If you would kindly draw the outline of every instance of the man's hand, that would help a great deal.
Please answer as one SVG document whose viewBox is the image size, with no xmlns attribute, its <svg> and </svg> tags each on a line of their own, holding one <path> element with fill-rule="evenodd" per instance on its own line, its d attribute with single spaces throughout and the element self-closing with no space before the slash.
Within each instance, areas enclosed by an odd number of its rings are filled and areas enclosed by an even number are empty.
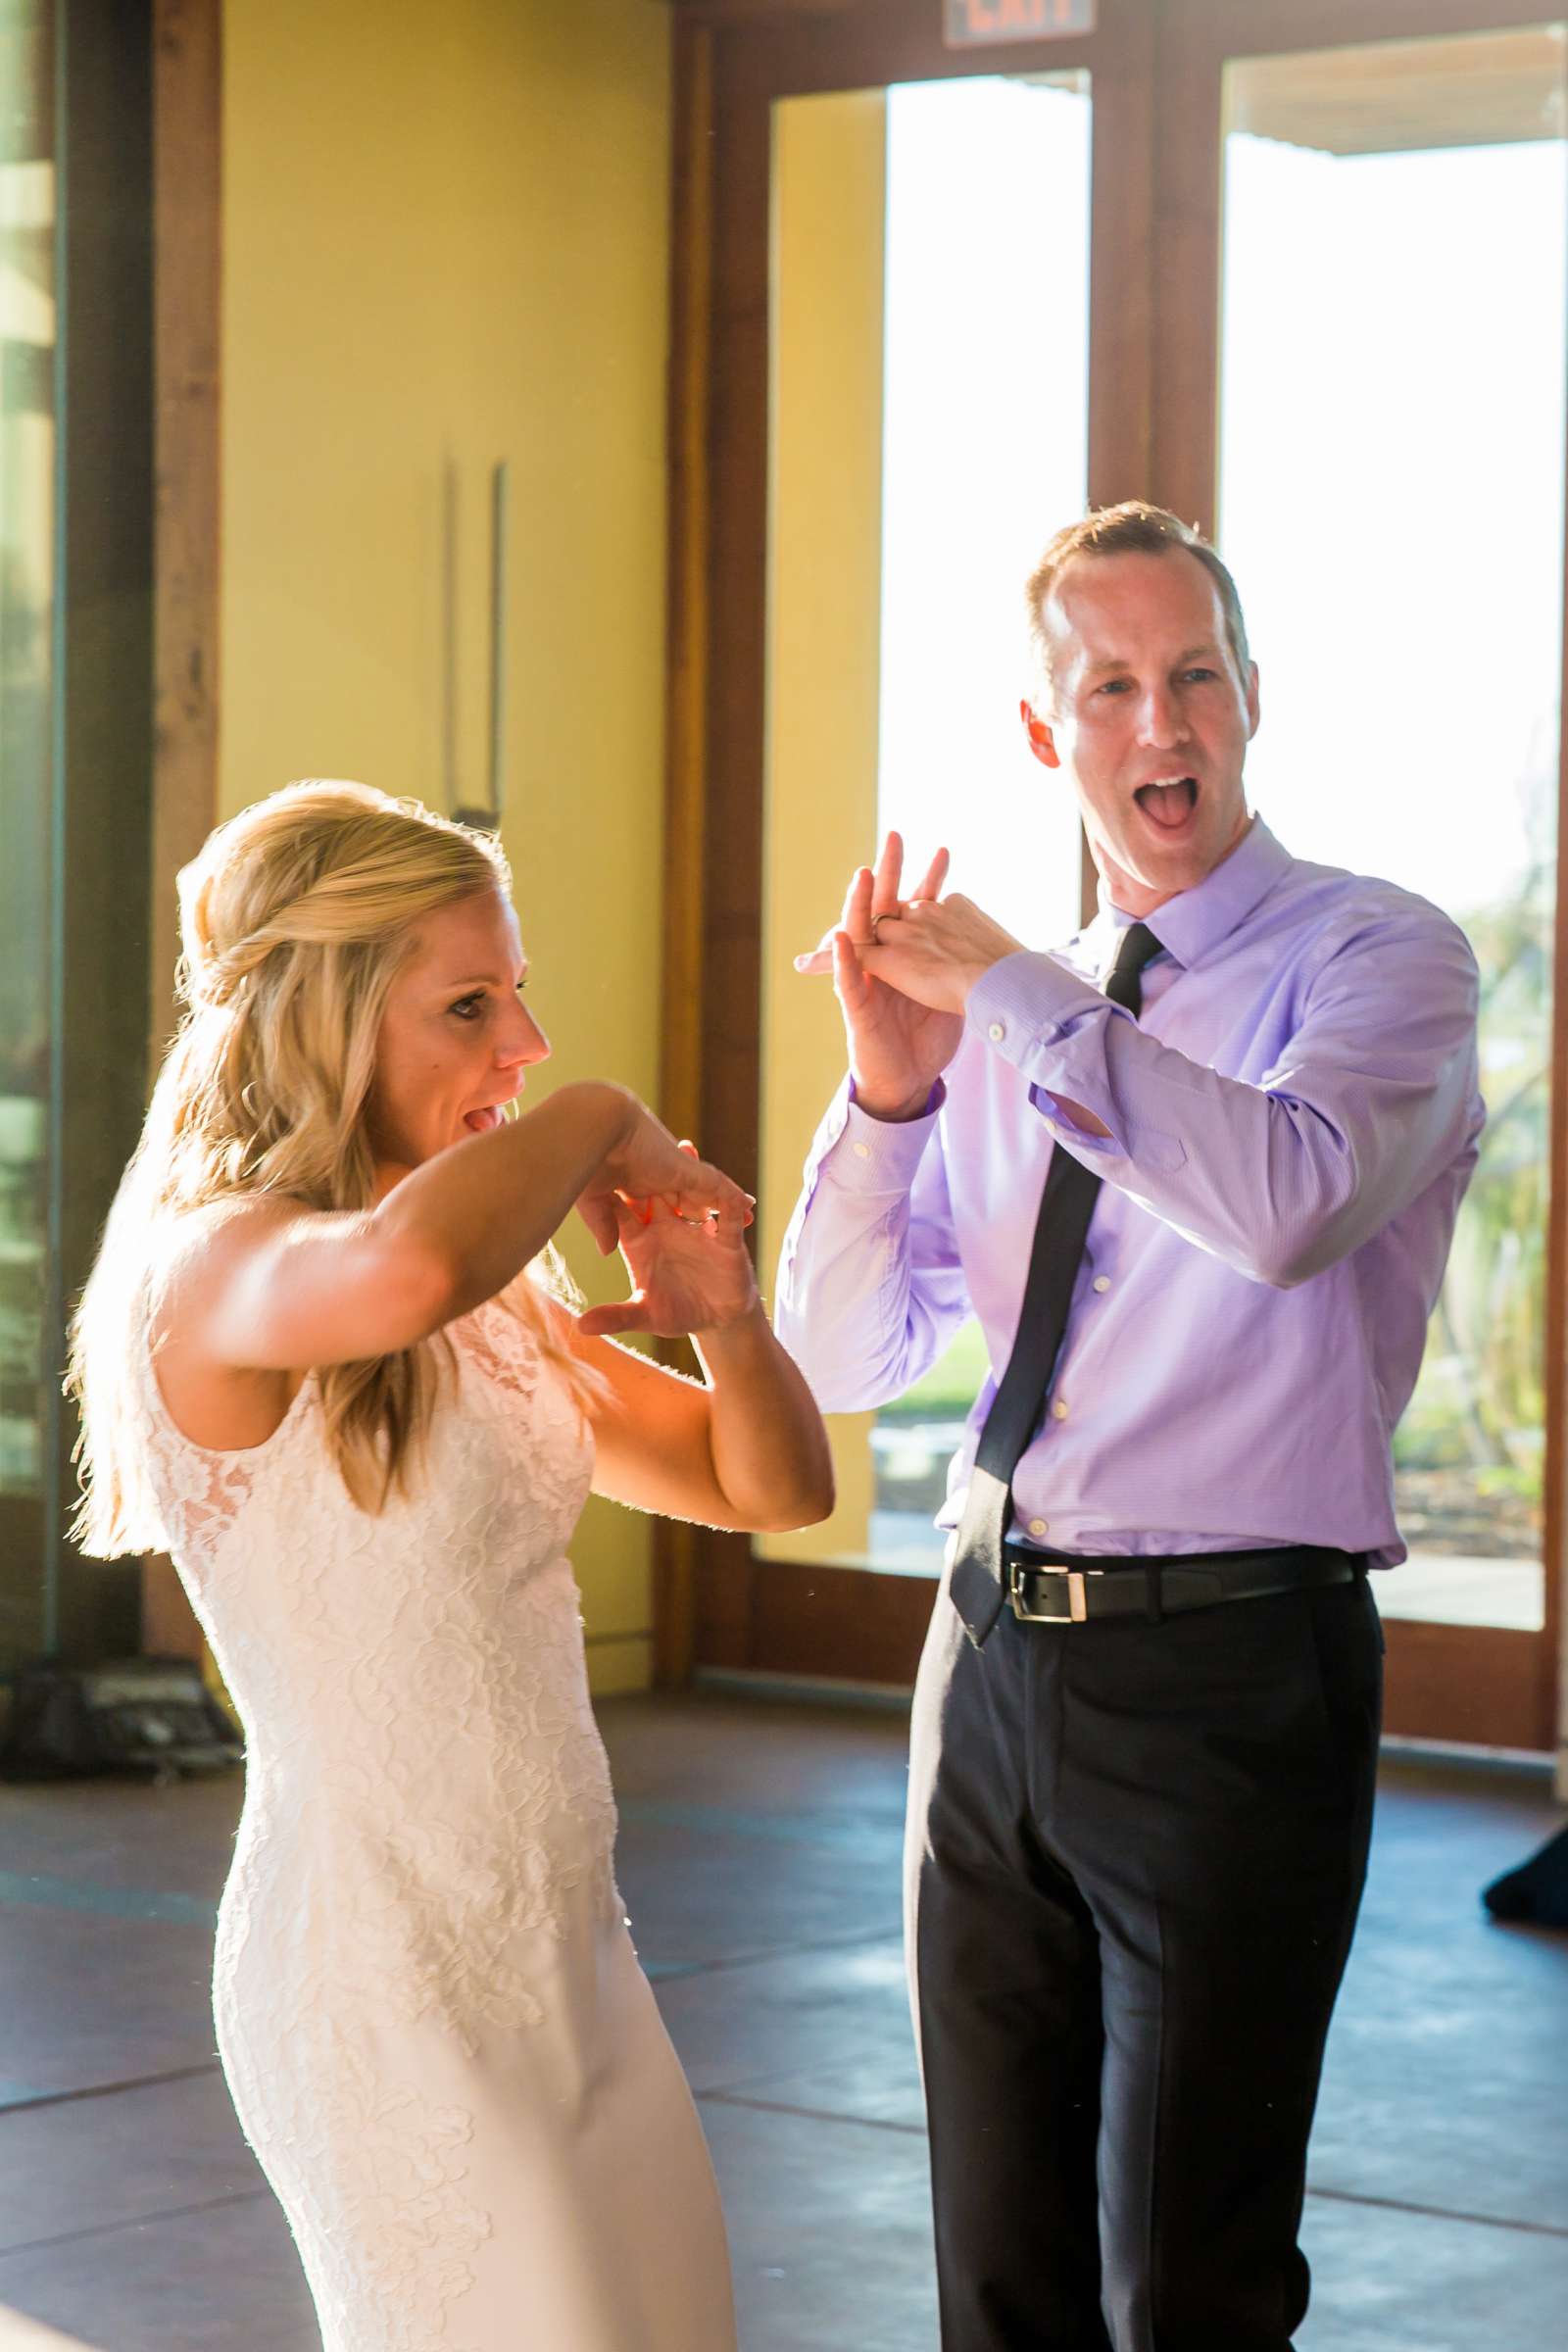
<svg viewBox="0 0 1568 2352">
<path fill-rule="evenodd" d="M 858 1102 L 871 1115 L 891 1120 L 918 1116 L 923 1110 L 935 1081 L 955 1054 L 962 1035 L 962 1019 L 905 995 L 892 975 L 877 978 L 864 959 L 874 953 L 878 925 L 890 925 L 899 907 L 904 850 L 899 834 L 889 833 L 876 869 L 859 867 L 851 881 L 840 924 L 825 934 L 817 949 L 795 957 L 795 969 L 804 974 L 831 974 L 844 1019 Z M 949 854 L 939 849 L 909 905 L 935 906 L 948 871 Z"/>
<path fill-rule="evenodd" d="M 859 951 L 860 965 L 867 974 L 933 1012 L 962 1016 L 972 988 L 998 961 L 1020 951 L 1022 944 L 968 899 L 956 893 L 942 901 L 915 899 L 876 923 L 874 944 Z"/>
</svg>

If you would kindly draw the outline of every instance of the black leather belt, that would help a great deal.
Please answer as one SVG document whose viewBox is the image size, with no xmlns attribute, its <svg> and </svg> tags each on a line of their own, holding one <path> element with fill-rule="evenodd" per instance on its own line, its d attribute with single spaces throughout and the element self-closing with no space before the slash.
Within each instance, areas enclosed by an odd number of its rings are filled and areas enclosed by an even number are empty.
<svg viewBox="0 0 1568 2352">
<path fill-rule="evenodd" d="M 1080 1623 L 1106 1617 L 1141 1615 L 1152 1620 L 1234 1601 L 1348 1583 L 1366 1570 L 1366 1556 L 1307 1545 L 1230 1553 L 1068 1561 L 1039 1554 L 1009 1544 L 1003 1548 L 1006 1597 L 1015 1617 L 1024 1622 Z"/>
</svg>

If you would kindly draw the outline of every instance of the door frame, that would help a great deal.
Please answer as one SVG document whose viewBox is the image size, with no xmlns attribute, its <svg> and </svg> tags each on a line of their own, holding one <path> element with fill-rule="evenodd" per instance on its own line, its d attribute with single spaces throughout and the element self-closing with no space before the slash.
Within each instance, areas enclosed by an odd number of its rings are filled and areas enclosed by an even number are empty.
<svg viewBox="0 0 1568 2352">
<path fill-rule="evenodd" d="M 1272 0 L 1263 25 L 1254 0 L 1102 0 L 1091 35 L 958 51 L 945 46 L 935 0 L 676 0 L 675 97 L 663 1090 L 665 1116 L 754 1190 L 759 1159 L 768 438 L 771 106 L 786 97 L 982 74 L 1088 69 L 1094 99 L 1088 480 L 1091 504 L 1143 495 L 1212 527 L 1217 469 L 1223 70 L 1228 59 L 1561 22 L 1565 0 Z M 656 1676 L 679 1684 L 697 1667 L 894 1685 L 911 1682 L 936 1579 L 754 1557 L 748 1537 L 668 1527 L 656 1551 Z M 1547 1748 L 1555 1741 L 1563 1572 L 1568 1239 L 1568 891 L 1558 887 L 1555 936 L 1546 1392 L 1545 1631 L 1389 1620 L 1387 1728 L 1390 1732 L 1485 1745 Z M 1568 851 L 1568 729 L 1564 729 L 1561 850 Z"/>
</svg>

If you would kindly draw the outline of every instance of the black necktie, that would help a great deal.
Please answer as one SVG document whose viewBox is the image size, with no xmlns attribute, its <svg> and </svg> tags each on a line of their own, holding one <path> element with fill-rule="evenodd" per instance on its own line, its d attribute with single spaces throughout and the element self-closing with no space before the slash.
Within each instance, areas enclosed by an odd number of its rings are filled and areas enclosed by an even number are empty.
<svg viewBox="0 0 1568 2352">
<path fill-rule="evenodd" d="M 1023 1299 L 1012 1351 L 981 1433 L 955 1553 L 951 1595 L 976 1646 L 984 1642 L 1001 1612 L 1004 1597 L 1003 1548 L 1009 1517 L 1013 1474 L 1043 1416 L 1101 1178 L 1058 1145 L 1053 1153 L 1036 1225 Z M 1136 921 L 1123 933 L 1104 994 L 1136 1017 L 1141 1009 L 1143 968 L 1162 949 L 1149 926 Z"/>
</svg>

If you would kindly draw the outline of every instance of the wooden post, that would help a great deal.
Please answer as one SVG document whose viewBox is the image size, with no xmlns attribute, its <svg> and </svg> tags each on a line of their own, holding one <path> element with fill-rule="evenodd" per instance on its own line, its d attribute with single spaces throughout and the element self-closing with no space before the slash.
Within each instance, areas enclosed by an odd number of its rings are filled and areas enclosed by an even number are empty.
<svg viewBox="0 0 1568 2352">
<path fill-rule="evenodd" d="M 150 1076 L 156 1072 L 174 1025 L 173 977 L 178 947 L 173 875 L 197 851 L 218 817 L 219 695 L 221 0 L 154 0 L 155 729 L 152 844 Z M 142 1599 L 142 1645 L 163 1654 L 202 1655 L 202 1635 L 169 1560 L 155 1556 L 144 1565 Z"/>
</svg>

